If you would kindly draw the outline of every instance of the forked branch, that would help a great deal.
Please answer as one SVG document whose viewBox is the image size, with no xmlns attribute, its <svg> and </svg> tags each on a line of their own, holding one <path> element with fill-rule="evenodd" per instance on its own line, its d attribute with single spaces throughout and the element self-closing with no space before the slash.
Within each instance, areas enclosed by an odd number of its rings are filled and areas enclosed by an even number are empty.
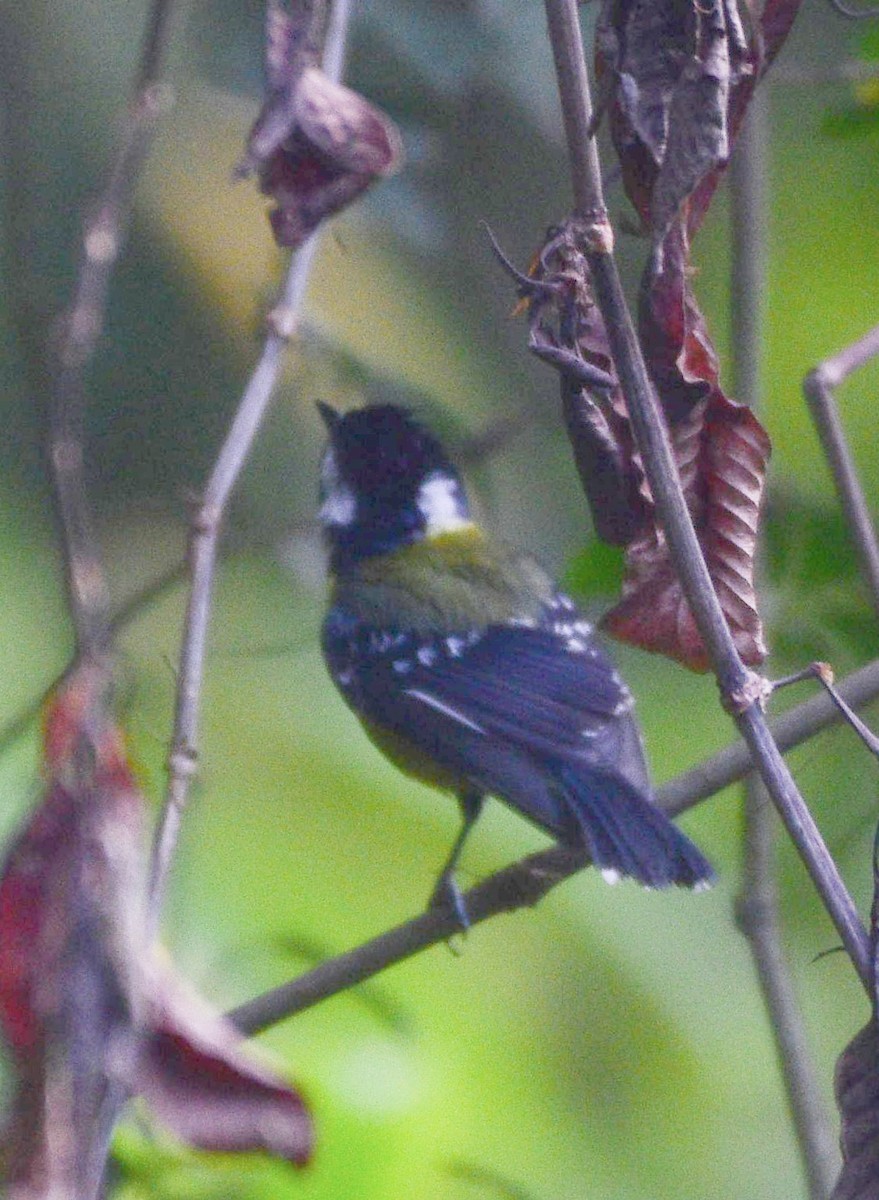
<svg viewBox="0 0 879 1200">
<path fill-rule="evenodd" d="M 879 541 L 843 428 L 835 398 L 836 388 L 850 375 L 879 354 L 879 325 L 855 342 L 823 362 L 807 375 L 802 386 L 825 453 L 828 460 L 842 506 L 860 561 L 862 570 L 874 611 L 879 619 Z"/>
<path fill-rule="evenodd" d="M 461 930 L 457 919 L 450 913 L 439 909 L 423 914 L 355 948 L 325 962 L 310 971 L 240 1005 L 228 1015 L 243 1032 L 255 1034 L 327 998 L 371 978 L 392 965 L 444 941 Z M 472 926 L 497 915 L 534 904 L 552 888 L 589 864 L 587 859 L 559 846 L 528 857 L 492 876 L 466 893 L 464 900 Z M 659 789 L 657 799 L 667 813 L 675 817 L 744 777 L 755 767 L 746 743 L 739 740 Z M 775 741 L 784 751 L 800 745 L 844 718 L 829 695 L 820 694 L 775 719 L 769 724 Z M 849 676 L 838 688 L 852 706 L 858 708 L 879 696 L 879 659 Z"/>
<path fill-rule="evenodd" d="M 268 331 L 259 361 L 254 368 L 191 523 L 189 554 L 191 582 L 183 634 L 166 798 L 153 849 L 150 920 L 154 931 L 158 923 L 161 902 L 191 781 L 196 769 L 200 702 L 217 551 L 225 510 L 274 393 L 287 343 L 295 336 L 311 267 L 317 247 L 317 234 L 311 236 L 293 256 L 280 297 L 268 318 Z M 351 0 L 334 0 L 328 21 L 323 62 L 324 74 L 338 81 L 343 67 Z M 322 27 L 326 3 L 315 3 L 312 13 L 312 28 Z"/>
<path fill-rule="evenodd" d="M 676 569 L 719 684 L 722 698 L 749 746 L 757 768 L 807 868 L 865 987 L 871 984 L 869 937 L 838 871 L 770 733 L 763 710 L 766 683 L 745 667 L 737 650 L 715 592 L 684 497 L 666 429 L 647 371 L 622 288 L 613 253 L 613 240 L 603 203 L 596 155 L 586 152 L 583 146 L 569 140 L 575 215 L 583 224 L 583 242 L 598 305 L 603 318 L 634 433 L 658 515 Z M 590 127 L 592 109 L 576 0 L 545 0 L 566 132 Z"/>
</svg>

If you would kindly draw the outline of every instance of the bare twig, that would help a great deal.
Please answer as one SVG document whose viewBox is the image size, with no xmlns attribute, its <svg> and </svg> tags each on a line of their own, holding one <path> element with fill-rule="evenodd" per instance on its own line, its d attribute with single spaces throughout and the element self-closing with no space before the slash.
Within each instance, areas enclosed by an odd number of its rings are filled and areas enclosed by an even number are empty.
<svg viewBox="0 0 879 1200">
<path fill-rule="evenodd" d="M 744 777 L 754 765 L 746 742 L 738 741 L 724 748 L 704 762 L 678 776 L 660 789 L 659 796 L 662 806 L 674 816 L 731 783 Z M 817 733 L 844 719 L 829 695 L 819 695 L 769 721 L 769 730 L 776 745 L 785 752 L 807 741 Z M 879 696 L 879 659 L 847 676 L 837 690 L 853 708 L 858 708 Z"/>
<path fill-rule="evenodd" d="M 851 374 L 879 354 L 879 325 L 832 358 L 827 359 L 807 375 L 802 386 L 826 455 L 860 561 L 874 611 L 879 618 L 879 542 L 862 487 L 846 440 L 835 399 L 835 389 Z"/>
<path fill-rule="evenodd" d="M 879 63 L 857 60 L 850 60 L 823 66 L 815 66 L 786 62 L 774 65 L 771 73 L 765 82 L 770 86 L 794 86 L 809 87 L 819 85 L 867 82 L 879 77 Z"/>
<path fill-rule="evenodd" d="M 436 910 L 421 915 L 236 1008 L 229 1015 L 243 1032 L 253 1034 L 370 978 L 398 962 L 443 941 L 460 930 L 453 916 Z M 550 889 L 587 865 L 588 859 L 562 847 L 554 847 L 529 857 L 483 881 L 463 897 L 472 924 L 536 903 Z M 747 744 L 740 740 L 658 789 L 658 802 L 672 817 L 680 814 L 750 773 L 754 766 Z M 778 746 L 786 750 L 805 742 L 821 730 L 843 720 L 830 697 L 821 694 L 772 721 L 769 726 Z M 839 688 L 851 705 L 858 708 L 879 696 L 879 659 L 848 677 Z"/>
<path fill-rule="evenodd" d="M 317 247 L 317 235 L 311 237 L 293 257 L 281 295 L 268 320 L 269 329 L 260 358 L 249 380 L 191 524 L 189 551 L 191 585 L 182 641 L 173 736 L 165 804 L 154 843 L 151 873 L 150 923 L 155 930 L 191 779 L 196 769 L 200 701 L 217 549 L 225 510 L 274 392 L 285 348 L 296 332 L 310 270 Z M 325 73 L 335 80 L 341 77 L 351 0 L 334 0 L 327 28 L 323 66 Z M 315 26 L 321 23 L 326 4 L 315 4 L 312 17 Z"/>
<path fill-rule="evenodd" d="M 73 301 L 60 322 L 55 353 L 50 414 L 50 459 L 61 526 L 70 608 L 76 635 L 76 658 L 103 658 L 109 653 L 111 640 L 110 595 L 87 493 L 84 471 L 84 425 L 87 395 L 85 375 L 103 329 L 112 270 L 120 254 L 138 180 L 151 146 L 165 98 L 158 82 L 167 44 L 173 7 L 172 0 L 155 0 L 151 7 L 131 97 L 126 126 L 104 190 L 84 224 L 81 255 Z M 108 1083 L 100 1118 L 89 1148 L 90 1176 L 83 1189 L 84 1200 L 100 1196 L 111 1131 L 123 1098 L 116 1084 Z"/>
<path fill-rule="evenodd" d="M 185 569 L 182 562 L 174 565 L 127 599 L 113 614 L 109 624 L 111 639 L 131 621 L 185 578 Z M 26 703 L 13 718 L 0 728 L 0 756 L 32 727 L 42 711 L 47 699 L 59 686 L 67 675 L 65 670 L 52 680 L 39 697 Z"/>
<path fill-rule="evenodd" d="M 665 424 L 648 376 L 613 257 L 613 240 L 598 181 L 596 156 L 578 143 L 569 143 L 575 214 L 583 223 L 583 241 L 598 306 L 601 311 L 633 429 L 655 505 L 678 574 L 714 670 L 725 706 L 729 708 L 751 749 L 755 763 L 865 986 L 870 986 L 870 941 L 856 908 L 779 751 L 768 730 L 762 706 L 765 695 L 764 682 L 745 667 L 737 651 L 713 587 L 680 484 Z M 549 29 L 558 70 L 558 82 L 566 132 L 590 128 L 591 107 L 576 0 L 545 0 Z"/>
<path fill-rule="evenodd" d="M 838 13 L 845 18 L 851 20 L 873 19 L 879 17 L 879 8 L 856 9 L 849 6 L 842 0 L 829 0 L 830 6 Z"/>
<path fill-rule="evenodd" d="M 860 719 L 834 685 L 831 672 L 826 668 L 826 664 L 814 664 L 816 675 L 842 716 L 854 730 L 873 755 L 879 758 L 879 737 Z"/>
<path fill-rule="evenodd" d="M 124 132 L 104 189 L 84 223 L 81 254 L 74 297 L 60 323 L 54 363 L 50 425 L 50 461 L 54 476 L 72 618 L 76 632 L 77 656 L 105 653 L 109 640 L 109 593 L 86 494 L 83 470 L 83 426 L 86 401 L 85 374 L 103 328 L 110 279 L 122 245 L 138 179 L 153 140 L 165 96 L 158 82 L 173 6 L 170 0 L 156 0 L 151 9 Z"/>
<path fill-rule="evenodd" d="M 750 945 L 775 1041 L 786 1092 L 807 1179 L 811 1200 L 825 1200 L 831 1193 L 839 1168 L 839 1154 L 808 1044 L 798 1001 L 787 961 L 782 950 L 777 893 L 774 880 L 774 839 L 775 815 L 760 781 L 751 776 L 754 786 L 749 788 L 746 800 L 745 875 L 741 894 L 736 907 L 738 922 Z"/>
<path fill-rule="evenodd" d="M 300 977 L 242 1004 L 227 1015 L 244 1034 L 256 1033 L 339 992 L 355 985 L 431 946 L 447 940 L 460 931 L 460 919 L 451 907 L 436 907 L 350 951 L 323 963 Z M 465 893 L 464 900 L 470 924 L 474 925 L 498 914 L 534 904 L 558 883 L 589 863 L 588 856 L 558 845 L 530 856 L 495 874 Z"/>
<path fill-rule="evenodd" d="M 839 1157 L 829 1117 L 820 1088 L 792 975 L 783 948 L 775 873 L 777 821 L 759 777 L 749 773 L 745 780 L 743 879 L 736 907 L 738 922 L 748 942 L 775 1043 L 794 1128 L 811 1200 L 827 1200 L 838 1172 Z M 761 401 L 766 281 L 766 241 L 768 210 L 765 185 L 767 160 L 768 122 L 765 90 L 757 88 L 738 139 L 730 170 L 731 223 L 732 228 L 731 335 L 734 394 L 755 410 Z"/>
</svg>

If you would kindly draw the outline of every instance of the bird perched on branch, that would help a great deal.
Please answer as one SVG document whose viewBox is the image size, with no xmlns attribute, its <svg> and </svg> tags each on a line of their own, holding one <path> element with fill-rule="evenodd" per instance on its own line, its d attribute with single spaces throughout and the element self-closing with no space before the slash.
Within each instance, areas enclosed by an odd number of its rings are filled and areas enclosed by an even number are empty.
<svg viewBox="0 0 879 1200">
<path fill-rule="evenodd" d="M 463 846 L 488 794 L 498 797 L 562 843 L 585 850 L 610 881 L 627 875 L 650 887 L 706 885 L 713 878 L 709 862 L 654 803 L 631 694 L 596 641 L 591 626 L 539 566 L 488 537 L 472 520 L 461 478 L 436 438 L 399 407 L 379 404 L 340 415 L 325 404 L 318 405 L 330 436 L 321 469 L 321 518 L 330 552 L 331 596 L 322 636 L 323 653 L 333 681 L 376 745 L 404 772 L 457 795 L 464 820 L 434 892 L 433 902 L 451 904 L 464 928 L 468 917 L 453 873 Z"/>
</svg>

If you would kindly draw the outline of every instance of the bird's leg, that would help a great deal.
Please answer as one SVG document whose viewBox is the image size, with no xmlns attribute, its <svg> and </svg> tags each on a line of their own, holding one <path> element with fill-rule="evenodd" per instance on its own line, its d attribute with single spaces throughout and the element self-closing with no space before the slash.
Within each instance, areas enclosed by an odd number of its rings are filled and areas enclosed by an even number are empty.
<svg viewBox="0 0 879 1200">
<path fill-rule="evenodd" d="M 469 930 L 470 922 L 463 896 L 454 874 L 459 859 L 465 843 L 482 810 L 484 798 L 481 794 L 469 791 L 462 791 L 458 797 L 462 815 L 462 825 L 436 883 L 429 902 L 431 907 L 451 908 L 464 931 Z"/>
</svg>

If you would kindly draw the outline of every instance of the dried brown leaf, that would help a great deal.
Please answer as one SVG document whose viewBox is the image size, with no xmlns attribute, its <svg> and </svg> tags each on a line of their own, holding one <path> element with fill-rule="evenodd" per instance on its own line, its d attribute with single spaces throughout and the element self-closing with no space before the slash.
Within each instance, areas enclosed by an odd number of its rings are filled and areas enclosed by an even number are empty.
<svg viewBox="0 0 879 1200">
<path fill-rule="evenodd" d="M 874 1017 L 851 1041 L 838 1060 L 835 1077 L 835 1093 L 841 1116 L 841 1144 L 844 1165 L 830 1200 L 879 1200 L 879 1027 Z"/>
<path fill-rule="evenodd" d="M 707 403 L 697 409 L 675 430 L 675 450 L 683 484 L 711 578 L 739 652 L 747 665 L 758 665 L 766 655 L 753 580 L 753 562 L 764 479 L 770 449 L 768 438 L 748 408 L 734 404 L 717 391 Z M 603 619 L 604 628 L 620 640 L 672 657 L 695 672 L 709 668 L 705 650 L 676 574 L 662 533 L 655 524 L 627 548 L 622 600 Z"/>
<path fill-rule="evenodd" d="M 392 121 L 357 93 L 330 79 L 317 65 L 315 52 L 299 18 L 290 14 L 277 3 L 270 3 L 267 12 L 266 74 L 268 89 L 263 107 L 249 136 L 246 152 L 235 173 L 239 176 L 258 171 L 261 190 L 277 204 L 270 217 L 277 242 L 287 247 L 296 248 L 326 219 L 353 201 L 377 179 L 395 173 L 402 160 L 402 142 Z"/>
<path fill-rule="evenodd" d="M 24 1200 L 50 1195 L 69 1200 L 94 1190 L 93 1148 L 111 1083 L 131 1093 L 145 1092 L 156 1104 L 161 1117 L 182 1136 L 205 1148 L 266 1149 L 300 1163 L 308 1157 L 311 1141 L 310 1121 L 299 1096 L 273 1071 L 251 1057 L 234 1028 L 193 998 L 180 999 L 180 987 L 157 963 L 145 936 L 145 805 L 129 767 L 122 738 L 109 713 L 109 679 L 103 667 L 85 663 L 71 675 L 48 707 L 44 741 L 46 796 L 14 842 L 0 874 L 0 1026 L 11 1051 L 18 1086 L 7 1133 L 9 1197 Z"/>
</svg>

